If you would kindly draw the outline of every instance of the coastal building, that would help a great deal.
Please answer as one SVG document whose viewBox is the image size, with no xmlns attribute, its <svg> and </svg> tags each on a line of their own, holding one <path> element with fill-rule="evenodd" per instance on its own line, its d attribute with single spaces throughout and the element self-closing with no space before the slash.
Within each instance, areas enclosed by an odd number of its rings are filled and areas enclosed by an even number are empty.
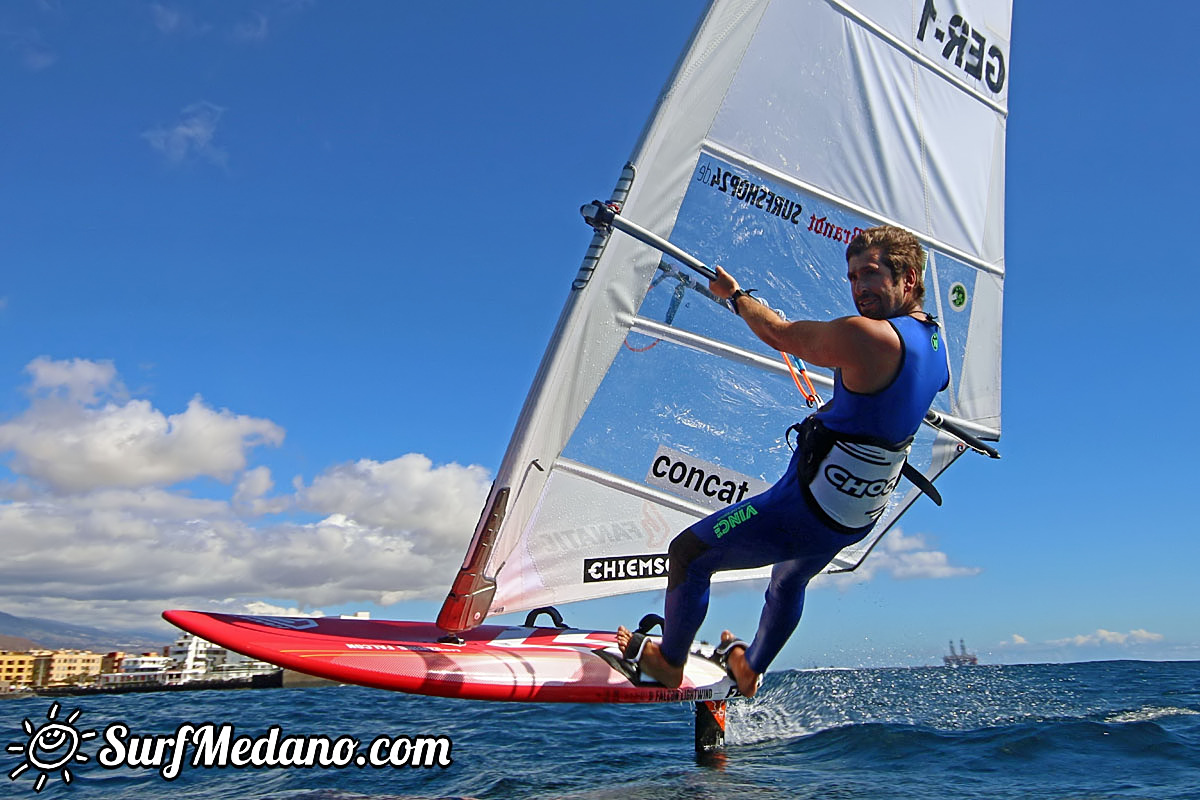
<svg viewBox="0 0 1200 800">
<path fill-rule="evenodd" d="M 115 672 L 119 670 L 122 662 L 127 655 L 126 653 L 119 651 L 114 651 L 104 655 L 101 666 L 101 674 L 110 673 Z"/>
<path fill-rule="evenodd" d="M 100 675 L 104 655 L 94 652 L 78 650 L 36 650 L 30 652 L 34 659 L 32 685 L 42 687 L 59 686 L 88 683 Z"/>
<path fill-rule="evenodd" d="M 150 653 L 145 653 L 135 656 L 125 656 L 117 667 L 120 671 L 133 674 L 160 672 L 170 668 L 173 664 L 171 657 L 164 655 L 157 655 Z"/>
<path fill-rule="evenodd" d="M 180 670 L 185 680 L 220 680 L 249 679 L 256 675 L 276 673 L 280 668 L 275 665 L 256 660 L 189 634 L 184 634 L 170 647 L 166 649 L 166 653 L 175 668 Z"/>
<path fill-rule="evenodd" d="M 125 688 L 160 685 L 174 686 L 201 681 L 252 681 L 256 676 L 277 674 L 280 670 L 277 666 L 252 659 L 189 634 L 184 634 L 172 645 L 164 648 L 161 655 L 147 653 L 135 656 L 125 655 L 114 670 L 100 674 L 97 684 L 102 688 Z"/>
<path fill-rule="evenodd" d="M 18 688 L 26 688 L 33 685 L 33 680 L 35 657 L 29 652 L 0 651 L 0 691 L 7 691 Z"/>
<path fill-rule="evenodd" d="M 178 670 L 171 671 L 172 662 L 169 656 L 146 653 L 139 655 L 128 655 L 122 653 L 120 659 L 112 658 L 112 667 L 102 672 L 96 684 L 102 688 L 123 687 L 141 685 L 151 685 L 180 682 L 181 675 Z"/>
<path fill-rule="evenodd" d="M 98 653 L 78 650 L 34 650 L 22 652 L 0 651 L 0 692 L 59 687 L 95 687 L 101 689 L 132 689 L 159 686 L 176 686 L 196 682 L 262 683 L 263 676 L 280 676 L 280 667 L 247 657 L 189 634 L 184 634 L 171 645 L 163 648 L 161 653 L 145 653 L 134 655 L 121 652 Z"/>
</svg>

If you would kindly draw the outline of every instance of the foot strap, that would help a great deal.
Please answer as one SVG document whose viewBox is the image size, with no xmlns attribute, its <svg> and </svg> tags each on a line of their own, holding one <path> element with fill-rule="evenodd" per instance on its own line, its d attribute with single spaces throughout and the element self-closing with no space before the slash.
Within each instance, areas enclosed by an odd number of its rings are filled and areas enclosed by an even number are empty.
<svg viewBox="0 0 1200 800">
<path fill-rule="evenodd" d="M 729 658 L 732 652 L 735 647 L 742 647 L 748 650 L 749 646 L 745 641 L 738 639 L 734 639 L 727 642 L 721 642 L 714 650 L 710 658 L 721 667 L 732 681 L 736 687 L 738 682 L 736 677 L 730 667 L 729 662 Z M 761 687 L 764 675 L 759 674 L 757 678 L 756 687 Z"/>
<path fill-rule="evenodd" d="M 736 647 L 742 647 L 748 649 L 749 645 L 745 641 L 738 639 L 734 639 L 729 641 L 720 643 L 714 650 L 711 659 L 721 666 L 732 679 L 733 676 L 729 667 L 728 662 L 731 652 Z"/>
<path fill-rule="evenodd" d="M 653 614 L 647 614 L 640 621 L 636 631 L 631 634 L 630 640 L 622 654 L 627 661 L 637 664 L 643 654 L 646 643 L 649 639 L 648 633 L 656 626 L 662 629 L 664 621 L 661 616 Z"/>
<path fill-rule="evenodd" d="M 634 632 L 631 636 L 630 640 L 622 654 L 626 660 L 636 664 L 639 663 L 647 642 L 649 638 L 647 634 L 639 632 Z"/>
</svg>

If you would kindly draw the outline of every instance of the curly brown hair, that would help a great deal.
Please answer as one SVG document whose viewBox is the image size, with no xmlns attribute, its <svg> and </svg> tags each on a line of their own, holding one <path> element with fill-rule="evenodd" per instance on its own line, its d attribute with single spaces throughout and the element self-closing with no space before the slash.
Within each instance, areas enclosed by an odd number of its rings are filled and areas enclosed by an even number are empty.
<svg viewBox="0 0 1200 800">
<path fill-rule="evenodd" d="M 925 292 L 924 277 L 926 254 L 920 243 L 912 233 L 899 227 L 883 225 L 863 230 L 855 236 L 848 246 L 846 252 L 847 262 L 851 257 L 879 247 L 883 262 L 889 267 L 894 282 L 900 282 L 908 268 L 912 268 L 916 274 L 915 295 L 917 302 L 923 304 Z"/>
</svg>

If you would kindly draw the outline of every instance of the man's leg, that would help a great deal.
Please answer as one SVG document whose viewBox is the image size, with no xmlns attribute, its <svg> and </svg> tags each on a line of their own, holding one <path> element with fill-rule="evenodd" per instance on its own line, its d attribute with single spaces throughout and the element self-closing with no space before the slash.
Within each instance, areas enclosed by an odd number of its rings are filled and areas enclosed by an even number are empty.
<svg viewBox="0 0 1200 800">
<path fill-rule="evenodd" d="M 756 693 L 761 675 L 778 654 L 796 627 L 802 613 L 805 589 L 813 573 L 813 559 L 796 559 L 777 563 L 773 569 L 757 633 L 749 648 L 737 647 L 730 651 L 727 661 L 728 668 L 740 691 L 745 697 L 753 697 Z M 736 636 L 727 629 L 721 636 L 722 643 L 736 641 Z M 818 572 L 825 564 L 819 564 L 814 568 Z"/>
<path fill-rule="evenodd" d="M 672 689 L 680 685 L 689 650 L 706 615 L 712 574 L 717 571 L 760 567 L 794 557 L 795 538 L 787 533 L 780 513 L 768 494 L 754 497 L 716 513 L 685 530 L 673 540 L 669 549 L 670 562 L 667 593 L 664 608 L 664 633 L 661 646 L 649 641 L 643 650 L 640 663 L 643 672 Z M 618 642 L 623 650 L 631 635 L 625 628 L 618 629 Z M 731 517 L 739 520 L 735 525 L 728 524 Z"/>
<path fill-rule="evenodd" d="M 821 570 L 829 560 L 823 556 L 799 558 L 777 563 L 773 568 L 770 582 L 765 594 L 765 601 L 755 638 L 745 653 L 746 662 L 753 672 L 761 674 L 778 655 L 796 628 L 802 615 L 806 588 L 811 578 Z"/>
<path fill-rule="evenodd" d="M 693 570 L 694 563 L 710 549 L 710 545 L 697 536 L 690 527 L 675 537 L 669 548 L 669 563 L 668 584 L 664 606 L 664 634 L 661 646 L 652 641 L 646 641 L 639 664 L 643 672 L 669 688 L 676 688 L 681 684 L 689 648 L 707 612 L 712 570 L 703 563 Z M 623 651 L 633 635 L 621 625 L 617 633 L 618 645 Z"/>
<path fill-rule="evenodd" d="M 736 647 L 729 652 L 726 663 L 729 672 L 735 681 L 741 694 L 748 698 L 752 697 L 756 694 L 762 672 L 753 670 L 746 657 L 746 648 Z M 723 644 L 736 641 L 737 637 L 730 630 L 724 630 L 720 638 Z"/>
</svg>

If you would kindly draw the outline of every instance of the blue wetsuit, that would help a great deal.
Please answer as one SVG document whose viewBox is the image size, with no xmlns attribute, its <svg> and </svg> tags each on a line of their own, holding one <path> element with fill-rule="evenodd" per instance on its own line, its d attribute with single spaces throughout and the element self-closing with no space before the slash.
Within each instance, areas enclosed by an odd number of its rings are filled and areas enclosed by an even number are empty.
<svg viewBox="0 0 1200 800">
<path fill-rule="evenodd" d="M 806 585 L 845 547 L 861 540 L 873 528 L 873 523 L 852 530 L 835 524 L 817 508 L 797 474 L 807 454 L 801 443 L 780 480 L 767 491 L 719 511 L 688 528 L 673 541 L 670 548 L 671 567 L 664 613 L 666 622 L 661 646 L 664 657 L 672 664 L 682 664 L 708 609 L 710 579 L 713 572 L 774 565 L 757 634 L 746 653 L 747 661 L 754 671 L 761 674 L 778 654 L 800 620 Z M 948 385 L 949 371 L 937 324 L 903 316 L 888 320 L 902 340 L 901 366 L 890 384 L 874 394 L 860 394 L 843 387 L 840 371 L 836 371 L 833 399 L 814 414 L 830 432 L 900 444 L 915 434 L 935 395 Z"/>
</svg>

